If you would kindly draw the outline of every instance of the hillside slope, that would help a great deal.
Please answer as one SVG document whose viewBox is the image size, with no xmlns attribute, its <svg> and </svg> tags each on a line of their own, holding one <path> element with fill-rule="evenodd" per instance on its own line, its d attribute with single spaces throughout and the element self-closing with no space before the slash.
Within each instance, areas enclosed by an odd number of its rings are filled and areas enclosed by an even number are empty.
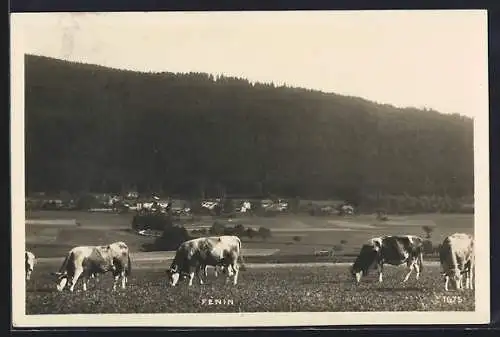
<svg viewBox="0 0 500 337">
<path fill-rule="evenodd" d="M 119 190 L 124 184 L 136 186 L 139 190 L 160 189 L 179 194 L 196 194 L 202 189 L 211 192 L 222 186 L 232 193 L 273 193 L 314 198 L 337 197 L 353 199 L 363 195 L 378 193 L 463 196 L 473 194 L 473 120 L 465 117 L 415 109 L 400 109 L 355 98 L 302 89 L 275 86 L 271 84 L 252 84 L 245 80 L 205 74 L 139 73 L 26 55 L 26 169 L 28 190 Z"/>
</svg>

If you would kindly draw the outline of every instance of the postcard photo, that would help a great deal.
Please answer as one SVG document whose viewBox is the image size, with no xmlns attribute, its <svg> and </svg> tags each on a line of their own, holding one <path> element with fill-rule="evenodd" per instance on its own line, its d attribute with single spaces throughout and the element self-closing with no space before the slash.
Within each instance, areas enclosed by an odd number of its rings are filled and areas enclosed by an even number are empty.
<svg viewBox="0 0 500 337">
<path fill-rule="evenodd" d="M 406 324 L 468 324 L 489 322 L 489 161 L 487 11 L 442 11 L 147 12 L 17 13 L 11 15 L 12 273 L 13 323 L 15 327 L 102 326 L 235 327 Z"/>
</svg>

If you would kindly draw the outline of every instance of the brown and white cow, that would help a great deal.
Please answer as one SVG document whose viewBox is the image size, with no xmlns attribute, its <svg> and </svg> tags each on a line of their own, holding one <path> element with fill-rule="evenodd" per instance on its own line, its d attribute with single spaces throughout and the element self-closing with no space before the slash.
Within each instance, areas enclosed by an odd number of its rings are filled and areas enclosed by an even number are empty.
<svg viewBox="0 0 500 337">
<path fill-rule="evenodd" d="M 34 254 L 33 253 L 29 251 L 25 251 L 25 276 L 26 280 L 30 280 L 32 272 L 33 272 L 36 262 L 36 258 Z"/>
<path fill-rule="evenodd" d="M 465 277 L 465 289 L 473 289 L 474 278 L 474 240 L 472 236 L 464 233 L 455 233 L 445 238 L 440 248 L 439 253 L 440 261 L 445 281 L 445 290 L 448 291 L 449 287 L 448 287 L 450 279 L 452 279 L 454 285 L 457 290 L 462 289 L 463 281 Z"/>
<path fill-rule="evenodd" d="M 232 275 L 234 284 L 236 286 L 240 267 L 237 260 L 240 259 L 243 266 L 243 258 L 241 255 L 241 240 L 236 236 L 214 236 L 212 237 L 206 237 L 189 240 L 181 244 L 177 250 L 173 261 L 170 267 L 167 271 L 169 282 L 172 286 L 176 285 L 181 277 L 189 277 L 189 286 L 191 286 L 196 273 L 201 285 L 203 282 L 200 273 L 207 270 L 207 266 L 222 267 L 227 276 L 226 283 Z"/>
<path fill-rule="evenodd" d="M 99 246 L 79 246 L 74 248 L 69 251 L 59 271 L 53 274 L 57 276 L 57 290 L 62 291 L 65 287 L 67 283 L 71 292 L 72 292 L 79 278 L 82 277 L 83 287 L 83 291 L 87 291 L 87 282 L 89 278 L 111 271 L 114 277 L 113 290 L 115 290 L 118 282 L 121 278 L 121 288 L 125 289 L 128 278 L 131 272 L 131 263 L 128 246 L 123 242 L 115 242 L 109 245 Z"/>
<path fill-rule="evenodd" d="M 379 274 L 379 282 L 383 282 L 383 268 L 384 264 L 398 266 L 406 264 L 409 271 L 403 280 L 404 283 L 408 280 L 413 270 L 416 270 L 416 279 L 418 280 L 423 267 L 423 239 L 417 236 L 409 235 L 401 235 L 397 236 L 386 236 L 373 238 L 363 245 L 360 252 L 351 269 L 351 273 L 356 283 L 360 283 L 361 277 L 369 274 L 369 269 L 375 264 Z"/>
</svg>

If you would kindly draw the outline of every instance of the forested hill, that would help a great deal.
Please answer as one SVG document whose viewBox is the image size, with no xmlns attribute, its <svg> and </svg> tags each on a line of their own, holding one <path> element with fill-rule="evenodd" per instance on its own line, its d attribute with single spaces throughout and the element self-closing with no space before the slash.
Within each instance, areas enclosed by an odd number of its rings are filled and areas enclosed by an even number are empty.
<svg viewBox="0 0 500 337">
<path fill-rule="evenodd" d="M 26 56 L 26 118 L 26 170 L 28 191 L 78 190 L 109 191 L 134 186 L 141 190 L 163 190 L 169 193 L 194 194 L 223 186 L 228 193 L 249 194 L 272 193 L 286 197 L 322 198 L 331 197 L 354 199 L 373 194 L 444 195 L 455 197 L 473 194 L 473 120 L 465 117 L 415 109 L 400 109 L 356 98 L 310 90 L 251 83 L 245 80 L 204 74 L 142 73 L 111 69 L 99 66 L 75 63 L 36 56 Z"/>
</svg>

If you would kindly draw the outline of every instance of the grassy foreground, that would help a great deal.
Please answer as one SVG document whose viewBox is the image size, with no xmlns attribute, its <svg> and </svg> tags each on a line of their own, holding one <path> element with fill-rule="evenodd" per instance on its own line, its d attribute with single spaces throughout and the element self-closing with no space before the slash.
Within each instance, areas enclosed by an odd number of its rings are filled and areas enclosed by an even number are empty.
<svg viewBox="0 0 500 337">
<path fill-rule="evenodd" d="M 220 312 L 267 312 L 362 311 L 474 311 L 474 292 L 470 290 L 444 292 L 439 266 L 426 266 L 420 280 L 416 281 L 413 276 L 406 285 L 401 283 L 405 270 L 401 268 L 386 268 L 384 283 L 380 284 L 376 281 L 375 273 L 369 276 L 358 286 L 352 285 L 346 265 L 331 265 L 333 266 L 274 267 L 250 268 L 240 273 L 240 281 L 238 285 L 224 284 L 223 278 L 215 279 L 210 273 L 208 282 L 204 285 L 194 284 L 190 289 L 185 282 L 174 288 L 167 286 L 163 269 L 136 269 L 129 279 L 128 289 L 111 292 L 111 275 L 104 275 L 99 282 L 91 284 L 90 289 L 85 293 L 80 291 L 73 293 L 55 291 L 55 284 L 44 267 L 35 270 L 32 280 L 27 282 L 26 303 L 26 314 L 110 313 L 173 313 Z M 76 289 L 82 289 L 80 283 Z"/>
</svg>

